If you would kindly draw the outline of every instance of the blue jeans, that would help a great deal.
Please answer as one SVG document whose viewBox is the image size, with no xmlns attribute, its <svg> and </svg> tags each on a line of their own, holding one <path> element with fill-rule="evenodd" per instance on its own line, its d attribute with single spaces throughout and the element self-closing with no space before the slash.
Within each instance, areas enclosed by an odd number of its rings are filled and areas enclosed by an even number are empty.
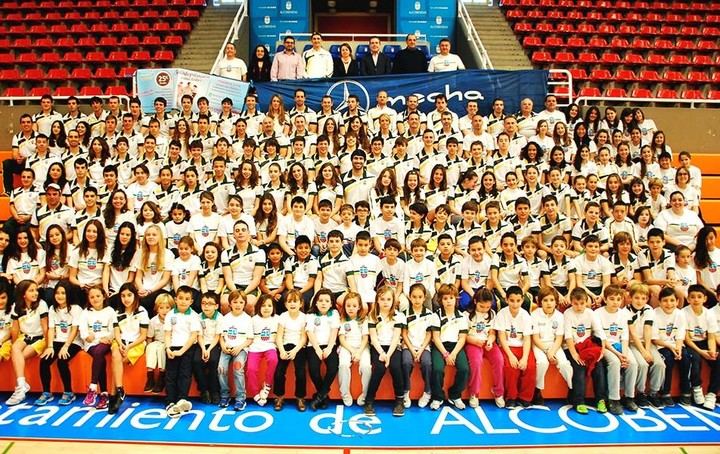
<svg viewBox="0 0 720 454">
<path fill-rule="evenodd" d="M 245 380 L 245 368 L 247 356 L 247 351 L 243 350 L 238 355 L 233 356 L 224 352 L 221 353 L 218 365 L 218 373 L 221 397 L 226 398 L 230 397 L 230 389 L 228 381 L 228 366 L 232 361 L 232 370 L 235 387 L 235 397 L 237 401 L 243 401 L 246 399 Z"/>
</svg>

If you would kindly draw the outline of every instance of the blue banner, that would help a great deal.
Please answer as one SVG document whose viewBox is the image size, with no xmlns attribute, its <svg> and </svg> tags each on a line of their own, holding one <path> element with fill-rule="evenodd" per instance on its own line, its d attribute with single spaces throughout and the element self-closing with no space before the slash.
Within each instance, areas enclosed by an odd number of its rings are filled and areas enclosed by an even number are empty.
<svg viewBox="0 0 720 454">
<path fill-rule="evenodd" d="M 465 106 L 468 101 L 474 100 L 478 102 L 480 112 L 486 114 L 491 111 L 493 99 L 500 98 L 504 99 L 506 112 L 514 113 L 519 110 L 520 101 L 527 97 L 531 98 L 536 106 L 542 106 L 547 92 L 548 70 L 507 71 L 487 70 L 467 70 L 449 72 L 380 76 L 351 79 L 324 79 L 255 83 L 262 109 L 267 111 L 267 104 L 272 94 L 280 94 L 288 110 L 294 103 L 294 90 L 302 87 L 306 93 L 306 104 L 315 110 L 319 108 L 322 96 L 329 94 L 333 99 L 336 110 L 343 110 L 348 96 L 353 94 L 359 97 L 361 107 L 366 110 L 376 105 L 376 94 L 382 90 L 388 91 L 390 107 L 398 111 L 405 110 L 405 99 L 408 95 L 415 94 L 419 96 L 421 111 L 428 112 L 433 110 L 435 97 L 439 94 L 447 96 L 449 109 L 461 116 L 465 115 Z"/>
<path fill-rule="evenodd" d="M 275 52 L 279 34 L 288 34 L 307 33 L 311 30 L 310 19 L 310 0 L 250 0 L 249 6 L 250 32 L 250 47 L 251 51 L 259 44 L 266 46 L 272 55 Z"/>
<path fill-rule="evenodd" d="M 244 106 L 244 99 L 251 84 L 241 81 L 183 69 L 139 69 L 136 74 L 137 95 L 145 112 L 149 113 L 153 112 L 154 98 L 163 97 L 167 100 L 167 110 L 175 109 L 181 110 L 181 96 L 190 95 L 195 99 L 202 96 L 208 98 L 211 110 L 220 113 L 222 99 L 229 97 L 233 102 L 233 111 L 241 111 Z M 195 102 L 192 109 L 197 112 L 197 106 Z"/>
<path fill-rule="evenodd" d="M 720 441 L 720 413 L 696 407 L 678 405 L 661 410 L 650 408 L 618 416 L 597 413 L 593 409 L 588 415 L 579 415 L 569 406 L 556 403 L 524 409 L 500 409 L 490 402 L 483 402 L 479 408 L 460 411 L 444 405 L 437 412 L 412 406 L 402 418 L 391 416 L 391 403 L 376 404 L 377 416 L 365 416 L 361 408 L 332 405 L 324 411 L 299 413 L 290 401 L 280 413 L 251 403 L 243 412 L 196 403 L 192 411 L 176 419 L 168 418 L 160 403 L 149 398 L 129 397 L 120 412 L 115 415 L 83 406 L 79 401 L 64 407 L 52 404 L 40 407 L 24 403 L 13 407 L 0 406 L 0 437 L 6 439 L 30 439 L 149 443 L 177 443 L 258 446 L 379 448 L 496 447 L 581 446 L 593 445 L 716 444 Z"/>
<path fill-rule="evenodd" d="M 396 5 L 396 27 L 397 33 L 406 34 L 412 33 L 425 35 L 432 53 L 436 53 L 436 47 L 439 43 L 440 39 L 447 38 L 455 43 L 455 27 L 457 12 L 457 0 L 397 0 Z"/>
</svg>

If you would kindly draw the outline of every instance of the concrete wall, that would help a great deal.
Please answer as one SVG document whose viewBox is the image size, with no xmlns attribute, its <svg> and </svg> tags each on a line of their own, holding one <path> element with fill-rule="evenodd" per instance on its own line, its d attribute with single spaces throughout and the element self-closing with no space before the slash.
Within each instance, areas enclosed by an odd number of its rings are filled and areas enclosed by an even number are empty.
<svg viewBox="0 0 720 454">
<path fill-rule="evenodd" d="M 653 119 L 661 130 L 665 131 L 668 142 L 674 151 L 707 152 L 720 153 L 720 109 L 702 109 L 650 107 L 643 108 L 647 118 Z M 12 135 L 18 131 L 19 117 L 23 112 L 34 113 L 39 111 L 39 104 L 19 105 L 14 106 L 0 105 L 0 150 L 10 150 Z M 89 106 L 83 106 L 82 111 L 89 113 Z M 57 110 L 64 113 L 64 109 L 60 106 Z M 619 112 L 623 107 L 618 107 Z"/>
</svg>

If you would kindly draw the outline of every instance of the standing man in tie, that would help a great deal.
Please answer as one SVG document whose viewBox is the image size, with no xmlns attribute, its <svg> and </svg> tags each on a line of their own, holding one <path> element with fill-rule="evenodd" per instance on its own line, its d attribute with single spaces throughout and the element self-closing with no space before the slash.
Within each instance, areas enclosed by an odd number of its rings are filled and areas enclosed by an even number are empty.
<svg viewBox="0 0 720 454">
<path fill-rule="evenodd" d="M 372 37 L 369 41 L 369 52 L 364 56 L 360 62 L 360 76 L 372 76 L 390 74 L 391 72 L 391 61 L 385 54 L 380 51 L 381 47 L 381 40 L 377 37 Z"/>
</svg>

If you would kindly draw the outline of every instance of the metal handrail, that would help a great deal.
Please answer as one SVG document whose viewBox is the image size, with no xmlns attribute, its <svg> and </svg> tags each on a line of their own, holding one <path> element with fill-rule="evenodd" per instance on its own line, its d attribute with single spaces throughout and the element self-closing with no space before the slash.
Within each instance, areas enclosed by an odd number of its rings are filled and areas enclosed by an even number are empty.
<svg viewBox="0 0 720 454">
<path fill-rule="evenodd" d="M 720 100 L 704 99 L 663 98 L 648 98 L 626 97 L 616 97 L 600 96 L 596 97 L 590 96 L 582 96 L 575 99 L 575 102 L 579 105 L 588 105 L 589 101 L 615 101 L 627 103 L 661 103 L 684 104 L 689 104 L 691 108 L 695 108 L 695 104 L 720 104 Z"/>
<path fill-rule="evenodd" d="M 573 80 L 572 75 L 569 70 L 561 69 L 549 69 L 550 77 L 547 83 L 548 87 L 548 93 L 554 93 L 558 99 L 558 107 L 564 107 L 570 105 L 573 101 L 573 92 L 572 88 L 573 84 Z M 559 91 L 552 88 L 555 87 L 565 87 L 564 89 Z M 561 77 L 552 77 L 555 75 L 561 75 Z M 568 102 L 562 102 L 565 98 Z"/>
<path fill-rule="evenodd" d="M 243 21 L 247 19 L 247 0 L 246 2 L 241 3 L 239 8 L 225 38 L 210 72 L 211 74 L 215 74 L 218 69 L 220 61 L 223 59 L 225 47 L 228 43 L 237 42 L 240 29 L 243 24 Z"/>
<path fill-rule="evenodd" d="M 349 35 L 351 37 L 350 41 L 358 41 L 357 37 L 367 42 L 371 37 L 386 38 L 391 38 L 388 40 L 397 41 L 405 41 L 407 34 L 401 34 L 397 33 L 393 34 L 351 33 L 323 33 L 322 36 L 324 40 L 335 41 L 332 39 L 328 39 L 335 37 L 346 39 Z M 311 38 L 312 33 L 278 33 L 278 40 L 282 41 L 285 36 L 291 35 L 299 41 L 301 37 Z M 426 41 L 428 37 L 424 34 L 417 34 L 416 36 L 418 40 Z"/>
<path fill-rule="evenodd" d="M 480 62 L 481 69 L 494 69 L 493 65 L 486 50 L 483 45 L 477 33 L 476 29 L 462 0 L 458 0 L 458 18 L 466 32 L 466 36 L 476 60 Z"/>
<path fill-rule="evenodd" d="M 73 95 L 72 97 L 76 98 L 80 100 L 89 99 L 96 97 L 100 97 L 101 99 L 106 100 L 114 96 L 116 97 L 129 109 L 131 97 L 124 95 L 109 95 L 104 94 L 100 95 Z M 41 98 L 38 96 L 12 96 L 10 97 L 0 96 L 0 102 L 8 102 L 10 106 L 15 106 L 14 102 L 27 101 L 37 102 Z M 66 100 L 71 97 L 71 96 L 57 96 L 53 95 L 53 100 Z"/>
</svg>

